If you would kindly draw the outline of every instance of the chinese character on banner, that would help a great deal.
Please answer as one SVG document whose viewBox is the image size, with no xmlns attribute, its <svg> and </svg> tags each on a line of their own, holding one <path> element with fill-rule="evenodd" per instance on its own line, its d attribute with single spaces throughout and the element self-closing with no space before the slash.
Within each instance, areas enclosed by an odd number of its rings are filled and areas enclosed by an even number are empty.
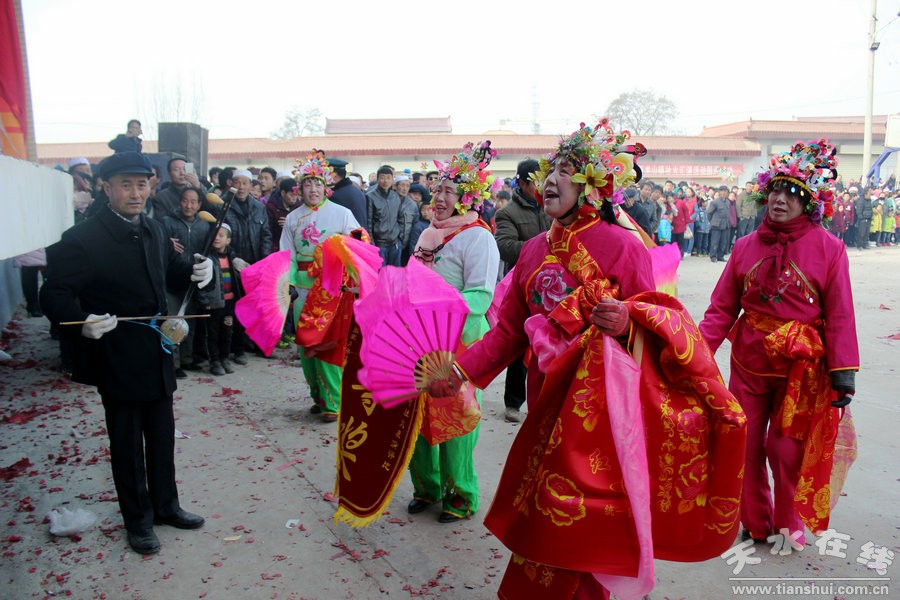
<svg viewBox="0 0 900 600">
<path fill-rule="evenodd" d="M 756 550 L 754 546 L 754 542 L 751 538 L 731 548 L 723 553 L 720 557 L 726 560 L 726 564 L 730 565 L 734 565 L 733 574 L 738 576 L 746 564 L 755 565 L 761 563 L 761 558 L 753 556 Z"/>
<path fill-rule="evenodd" d="M 819 554 L 824 555 L 841 558 L 846 558 L 846 552 L 843 551 L 848 547 L 845 542 L 851 539 L 850 535 L 840 533 L 833 529 L 828 529 L 821 534 L 815 544 L 819 549 Z"/>
<path fill-rule="evenodd" d="M 883 576 L 887 574 L 887 567 L 892 564 L 894 556 L 894 552 L 889 550 L 885 547 L 877 546 L 871 541 L 863 545 L 860 553 L 856 560 L 859 563 L 864 565 L 868 568 L 876 570 L 878 574 Z"/>
</svg>

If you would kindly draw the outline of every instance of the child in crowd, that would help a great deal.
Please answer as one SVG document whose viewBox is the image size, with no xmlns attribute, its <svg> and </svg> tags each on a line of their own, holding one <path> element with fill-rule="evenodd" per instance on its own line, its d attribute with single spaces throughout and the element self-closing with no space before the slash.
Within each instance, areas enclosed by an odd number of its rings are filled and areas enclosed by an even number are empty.
<svg viewBox="0 0 900 600">
<path fill-rule="evenodd" d="M 429 203 L 423 202 L 419 207 L 419 219 L 413 224 L 409 238 L 408 252 L 412 255 L 414 252 L 420 235 L 430 224 L 433 214 L 433 205 Z"/>
<path fill-rule="evenodd" d="M 212 245 L 215 252 L 213 256 L 213 285 L 206 290 L 200 290 L 199 302 L 211 316 L 208 322 L 208 347 L 210 359 L 210 373 L 217 376 L 234 372 L 228 358 L 231 346 L 236 302 L 240 295 L 240 282 L 237 271 L 233 268 L 233 261 L 236 256 L 230 246 L 232 231 L 228 224 L 223 223 L 217 233 Z"/>
<path fill-rule="evenodd" d="M 663 245 L 671 243 L 672 237 L 671 214 L 664 211 L 661 215 L 659 225 L 657 231 L 657 241 L 659 245 Z"/>
<path fill-rule="evenodd" d="M 694 243 L 692 256 L 708 256 L 709 233 L 710 227 L 706 212 L 707 204 L 706 198 L 700 197 L 695 205 L 693 217 L 694 223 Z"/>
</svg>

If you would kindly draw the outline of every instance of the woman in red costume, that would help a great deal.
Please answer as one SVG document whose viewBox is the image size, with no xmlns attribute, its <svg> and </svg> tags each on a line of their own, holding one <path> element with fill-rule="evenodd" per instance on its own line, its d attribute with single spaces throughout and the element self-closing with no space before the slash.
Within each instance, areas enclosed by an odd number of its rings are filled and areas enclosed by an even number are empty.
<svg viewBox="0 0 900 600">
<path fill-rule="evenodd" d="M 452 395 L 466 378 L 482 389 L 511 362 L 529 350 L 527 396 L 529 412 L 513 445 L 485 524 L 513 553 L 499 591 L 500 598 L 554 599 L 607 597 L 611 590 L 620 599 L 639 598 L 653 589 L 653 558 L 692 561 L 709 559 L 730 546 L 737 533 L 737 508 L 744 443 L 744 416 L 724 385 L 711 355 L 685 309 L 672 297 L 656 292 L 649 253 L 635 225 L 620 208 L 624 189 L 641 178 L 635 159 L 646 152 L 639 144 L 630 144 L 628 132 L 616 133 L 605 119 L 592 129 L 584 126 L 563 140 L 536 175 L 546 214 L 554 219 L 550 231 L 526 242 L 498 314 L 498 325 L 458 357 L 452 377 L 432 383 L 432 395 Z"/>
<path fill-rule="evenodd" d="M 760 202 L 768 206 L 759 230 L 738 240 L 712 296 L 699 330 L 714 352 L 727 336 L 732 340 L 730 389 L 740 402 L 748 418 L 746 465 L 741 511 L 744 538 L 765 541 L 771 533 L 783 533 L 797 550 L 805 543 L 804 525 L 814 533 L 827 529 L 830 512 L 830 474 L 840 409 L 852 400 L 859 360 L 848 259 L 844 244 L 821 226 L 822 217 L 831 217 L 834 201 L 829 182 L 836 176 L 835 148 L 825 139 L 797 143 L 788 151 L 771 157 L 769 169 L 759 174 Z M 767 458 L 774 478 L 774 504 L 768 481 Z"/>
</svg>

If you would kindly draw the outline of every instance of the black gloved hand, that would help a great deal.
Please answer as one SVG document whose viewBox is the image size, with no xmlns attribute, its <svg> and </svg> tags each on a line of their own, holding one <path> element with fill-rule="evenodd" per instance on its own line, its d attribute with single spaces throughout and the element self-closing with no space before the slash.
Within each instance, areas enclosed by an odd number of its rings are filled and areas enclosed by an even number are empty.
<svg viewBox="0 0 900 600">
<path fill-rule="evenodd" d="M 855 371 L 849 370 L 842 370 L 840 371 L 833 371 L 830 373 L 832 384 L 832 388 L 838 393 L 838 399 L 831 403 L 833 407 L 840 408 L 846 407 L 854 398 L 855 388 Z"/>
<path fill-rule="evenodd" d="M 842 408 L 847 406 L 853 400 L 854 396 L 852 392 L 847 392 L 842 390 L 838 392 L 838 399 L 831 402 L 831 406 L 838 408 Z"/>
<path fill-rule="evenodd" d="M 290 287 L 289 285 L 289 293 L 291 302 L 298 300 L 299 294 L 295 287 L 291 285 Z"/>
</svg>

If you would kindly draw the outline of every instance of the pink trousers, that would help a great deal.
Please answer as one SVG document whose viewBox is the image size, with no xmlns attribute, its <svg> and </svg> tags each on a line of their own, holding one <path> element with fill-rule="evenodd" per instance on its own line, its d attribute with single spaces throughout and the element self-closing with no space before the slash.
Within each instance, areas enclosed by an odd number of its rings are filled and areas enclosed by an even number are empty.
<svg viewBox="0 0 900 600">
<path fill-rule="evenodd" d="M 793 502 L 804 451 L 804 441 L 784 436 L 778 428 L 770 425 L 770 420 L 775 416 L 784 396 L 787 381 L 785 377 L 763 377 L 746 372 L 732 360 L 729 389 L 739 401 L 747 416 L 747 441 L 744 480 L 740 508 L 743 527 L 748 530 L 753 538 L 762 539 L 787 527 L 791 533 L 801 532 L 798 542 L 805 543 L 803 523 L 794 510 Z M 769 464 L 774 482 L 774 504 L 770 486 L 766 460 Z"/>
</svg>

